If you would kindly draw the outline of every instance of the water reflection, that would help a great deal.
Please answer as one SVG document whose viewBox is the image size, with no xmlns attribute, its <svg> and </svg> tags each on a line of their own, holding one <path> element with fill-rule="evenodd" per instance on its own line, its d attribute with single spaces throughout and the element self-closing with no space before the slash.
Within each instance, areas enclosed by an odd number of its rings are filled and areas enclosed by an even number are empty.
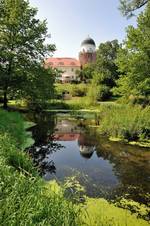
<svg viewBox="0 0 150 226">
<path fill-rule="evenodd" d="M 104 137 L 100 137 L 96 130 L 88 126 L 94 122 L 81 117 L 76 120 L 76 119 L 67 115 L 46 114 L 41 114 L 43 115 L 30 116 L 31 120 L 36 122 L 38 124 L 32 130 L 35 141 L 35 145 L 29 149 L 29 153 L 33 157 L 35 164 L 39 166 L 41 173 L 46 180 L 52 180 L 54 173 L 60 181 L 61 180 L 68 176 L 76 175 L 79 180 L 86 188 L 88 196 L 101 196 L 109 198 L 115 198 L 115 196 L 125 195 L 136 200 L 144 203 L 148 203 L 149 199 L 142 194 L 148 193 L 150 189 L 149 184 L 150 186 L 150 153 L 148 149 L 146 149 L 109 141 Z"/>
<path fill-rule="evenodd" d="M 38 168 L 41 175 L 43 175 L 47 172 L 56 173 L 56 169 L 55 164 L 53 160 L 48 160 L 48 156 L 53 153 L 60 150 L 63 146 L 54 141 L 53 140 L 53 135 L 55 126 L 57 123 L 57 119 L 55 114 L 42 113 L 38 114 L 35 113 L 33 114 L 28 115 L 28 120 L 36 122 L 36 126 L 32 128 L 32 134 L 33 138 L 35 141 L 34 145 L 30 148 L 29 147 L 28 152 L 33 159 L 34 163 Z"/>
</svg>

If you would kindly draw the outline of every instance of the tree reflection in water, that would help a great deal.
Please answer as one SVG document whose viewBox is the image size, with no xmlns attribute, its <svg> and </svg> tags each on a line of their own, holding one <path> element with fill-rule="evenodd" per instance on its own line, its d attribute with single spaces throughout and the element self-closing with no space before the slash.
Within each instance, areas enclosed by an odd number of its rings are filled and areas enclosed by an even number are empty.
<svg viewBox="0 0 150 226">
<path fill-rule="evenodd" d="M 54 129 L 57 122 L 57 119 L 55 114 L 51 114 L 47 113 L 43 112 L 45 113 L 36 114 L 36 113 L 28 115 L 28 120 L 34 121 L 37 125 L 32 128 L 32 136 L 35 142 L 33 146 L 31 146 L 28 150 L 28 152 L 32 158 L 34 163 L 38 168 L 41 176 L 45 175 L 47 171 L 48 172 L 52 173 L 56 173 L 56 169 L 55 164 L 52 160 L 48 160 L 48 156 L 53 153 L 62 149 L 64 147 L 53 140 Z"/>
<path fill-rule="evenodd" d="M 146 195 L 149 193 L 150 187 L 150 183 L 149 179 L 150 173 L 150 167 L 149 163 L 150 159 L 150 154 L 148 150 L 147 149 L 135 146 L 120 144 L 122 143 L 108 141 L 106 138 L 103 138 L 97 147 L 96 152 L 97 156 L 104 159 L 109 160 L 112 165 L 113 163 L 113 169 L 114 173 L 117 177 L 118 181 L 120 182 L 118 186 L 113 190 L 112 198 L 116 198 L 122 196 L 128 198 L 128 199 L 132 199 L 141 203 L 145 203 L 145 204 L 149 203 L 149 195 Z"/>
</svg>

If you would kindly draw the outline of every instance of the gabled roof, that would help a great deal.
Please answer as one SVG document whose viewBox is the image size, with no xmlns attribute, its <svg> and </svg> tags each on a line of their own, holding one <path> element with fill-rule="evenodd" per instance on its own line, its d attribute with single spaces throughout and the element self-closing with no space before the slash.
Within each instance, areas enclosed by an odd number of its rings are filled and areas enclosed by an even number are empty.
<svg viewBox="0 0 150 226">
<path fill-rule="evenodd" d="M 45 64 L 48 66 L 55 67 L 60 67 L 65 66 L 63 67 L 67 66 L 65 67 L 72 67 L 70 66 L 75 67 L 80 67 L 80 63 L 79 60 L 78 60 L 74 58 L 66 58 L 68 57 L 64 58 L 56 58 L 50 57 L 52 58 L 48 58 L 45 60 Z"/>
</svg>

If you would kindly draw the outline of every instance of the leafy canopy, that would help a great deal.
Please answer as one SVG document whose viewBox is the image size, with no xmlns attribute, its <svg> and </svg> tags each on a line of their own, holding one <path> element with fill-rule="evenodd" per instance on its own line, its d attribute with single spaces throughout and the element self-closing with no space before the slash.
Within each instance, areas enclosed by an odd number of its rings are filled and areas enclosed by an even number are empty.
<svg viewBox="0 0 150 226">
<path fill-rule="evenodd" d="M 47 32 L 46 21 L 41 21 L 36 18 L 37 9 L 30 7 L 29 1 L 21 0 L 0 0 L 0 89 L 4 96 L 4 104 L 6 108 L 8 99 L 8 98 L 13 97 L 19 96 L 24 97 L 32 95 L 31 90 L 29 86 L 31 86 L 34 92 L 38 92 L 37 88 L 36 84 L 45 77 L 48 81 L 44 83 L 52 86 L 52 79 L 48 79 L 48 73 L 50 78 L 53 71 L 49 71 L 43 68 L 43 59 L 49 54 L 55 50 L 55 45 L 44 44 L 47 37 Z M 40 91 L 44 90 L 44 87 L 38 87 L 41 88 Z"/>
<path fill-rule="evenodd" d="M 132 27 L 134 26 L 129 26 L 127 32 L 127 38 L 125 42 L 125 46 L 119 52 L 118 57 L 116 62 L 120 72 L 122 73 L 122 75 L 118 81 L 118 86 L 117 91 L 124 95 L 134 94 L 138 95 L 149 96 L 150 94 L 150 69 L 149 71 L 150 65 L 150 4 L 148 4 L 146 9 L 145 12 L 141 13 L 137 21 L 137 28 Z"/>
<path fill-rule="evenodd" d="M 118 69 L 115 63 L 116 57 L 117 57 L 117 53 L 120 47 L 120 45 L 118 42 L 118 40 L 111 40 L 113 41 L 109 41 L 100 44 L 98 49 L 97 51 L 97 55 L 95 69 L 95 74 L 99 74 L 99 82 L 100 84 L 104 84 L 107 86 L 112 87 L 115 85 L 115 81 L 118 77 L 118 73 L 119 74 L 117 70 Z"/>
<path fill-rule="evenodd" d="M 120 6 L 119 8 L 123 15 L 123 16 L 127 16 L 128 18 L 134 15 L 134 13 L 133 15 L 134 11 L 139 9 L 148 3 L 149 0 L 120 0 Z"/>
</svg>

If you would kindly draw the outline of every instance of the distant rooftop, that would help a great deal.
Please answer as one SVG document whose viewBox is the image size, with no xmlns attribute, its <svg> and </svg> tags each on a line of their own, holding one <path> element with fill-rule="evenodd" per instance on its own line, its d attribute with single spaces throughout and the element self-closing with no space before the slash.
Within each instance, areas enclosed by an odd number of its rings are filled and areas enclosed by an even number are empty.
<svg viewBox="0 0 150 226">
<path fill-rule="evenodd" d="M 79 60 L 78 60 L 74 58 L 65 57 L 61 58 L 56 58 L 50 57 L 52 58 L 48 58 L 45 60 L 45 64 L 50 66 L 53 67 L 59 67 L 64 66 L 69 67 L 73 66 L 74 67 L 80 67 L 80 63 Z"/>
</svg>

